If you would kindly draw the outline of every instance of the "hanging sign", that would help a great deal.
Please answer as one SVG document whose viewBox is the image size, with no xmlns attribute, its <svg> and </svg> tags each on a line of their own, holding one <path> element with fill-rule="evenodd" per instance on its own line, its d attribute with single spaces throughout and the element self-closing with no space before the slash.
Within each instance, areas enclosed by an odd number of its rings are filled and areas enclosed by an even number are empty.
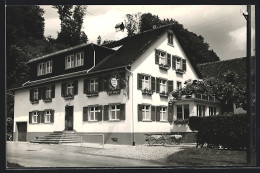
<svg viewBox="0 0 260 173">
<path fill-rule="evenodd" d="M 115 89 L 117 87 L 118 83 L 116 78 L 112 78 L 110 82 L 111 82 L 111 84 Z"/>
</svg>

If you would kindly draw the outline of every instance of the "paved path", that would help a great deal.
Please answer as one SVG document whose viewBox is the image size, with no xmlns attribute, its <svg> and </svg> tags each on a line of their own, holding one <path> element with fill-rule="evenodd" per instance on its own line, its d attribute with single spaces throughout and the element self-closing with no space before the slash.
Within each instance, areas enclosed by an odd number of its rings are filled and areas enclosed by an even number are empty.
<svg viewBox="0 0 260 173">
<path fill-rule="evenodd" d="M 7 161 L 13 163 L 17 163 L 23 166 L 28 167 L 140 167 L 165 166 L 160 163 L 152 162 L 141 160 L 128 159 L 99 156 L 90 155 L 82 153 L 78 153 L 70 151 L 62 151 L 44 147 L 45 144 L 33 144 L 25 142 L 7 142 L 6 149 L 6 156 Z"/>
</svg>

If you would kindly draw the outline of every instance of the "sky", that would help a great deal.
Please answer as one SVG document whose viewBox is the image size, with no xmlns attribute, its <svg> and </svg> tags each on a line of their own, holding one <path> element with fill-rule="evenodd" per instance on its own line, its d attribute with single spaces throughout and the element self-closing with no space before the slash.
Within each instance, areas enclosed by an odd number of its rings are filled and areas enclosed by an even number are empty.
<svg viewBox="0 0 260 173">
<path fill-rule="evenodd" d="M 115 26 L 116 24 L 124 21 L 124 16 L 127 14 L 134 14 L 138 12 L 145 13 L 149 12 L 157 16 L 161 19 L 171 18 L 177 21 L 190 31 L 195 33 L 204 37 L 205 42 L 209 43 L 210 49 L 214 50 L 220 58 L 222 60 L 244 57 L 246 56 L 246 21 L 241 11 L 246 11 L 246 5 L 88 5 L 86 14 L 84 17 L 84 21 L 82 30 L 87 34 L 90 43 L 96 43 L 99 34 L 103 40 L 115 40 Z M 57 34 L 60 30 L 60 22 L 57 10 L 48 5 L 41 5 L 45 12 L 43 16 L 45 19 L 45 36 L 52 36 L 53 38 L 57 38 Z M 255 6 L 251 6 L 252 14 L 252 55 L 255 55 Z"/>
</svg>

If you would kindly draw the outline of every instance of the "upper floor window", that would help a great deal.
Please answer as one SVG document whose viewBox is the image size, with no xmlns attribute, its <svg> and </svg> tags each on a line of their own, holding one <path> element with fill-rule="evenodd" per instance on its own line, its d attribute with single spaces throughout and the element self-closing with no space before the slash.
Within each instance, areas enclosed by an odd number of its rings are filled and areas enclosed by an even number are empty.
<svg viewBox="0 0 260 173">
<path fill-rule="evenodd" d="M 159 81 L 160 87 L 160 93 L 166 93 L 166 80 L 164 80 L 160 79 Z"/>
<path fill-rule="evenodd" d="M 66 94 L 69 95 L 74 95 L 74 91 L 73 93 L 74 89 L 74 85 L 73 82 L 69 82 L 71 83 L 67 83 L 67 87 Z"/>
<path fill-rule="evenodd" d="M 150 89 L 150 77 L 148 76 L 143 76 L 142 79 L 142 90 L 146 89 Z"/>
<path fill-rule="evenodd" d="M 177 82 L 177 89 L 181 89 L 182 87 L 182 82 L 178 81 Z"/>
<path fill-rule="evenodd" d="M 52 88 L 53 87 L 50 86 L 46 87 L 45 98 L 47 99 L 51 99 L 52 97 Z"/>
<path fill-rule="evenodd" d="M 98 83 L 97 79 L 91 79 L 89 83 L 89 91 L 92 92 L 98 91 Z"/>
<path fill-rule="evenodd" d="M 179 73 L 183 73 L 185 72 L 187 68 L 186 67 L 186 60 L 179 57 L 173 55 L 172 58 L 173 69 L 177 70 L 175 71 Z"/>
<path fill-rule="evenodd" d="M 170 54 L 165 51 L 160 50 L 156 49 L 155 50 L 155 63 L 159 65 L 159 68 L 166 70 L 168 70 L 171 66 L 171 54 Z"/>
<path fill-rule="evenodd" d="M 37 101 L 38 99 L 39 101 L 39 93 L 38 88 L 36 88 L 32 91 L 34 91 L 33 94 L 33 100 Z"/>
<path fill-rule="evenodd" d="M 167 64 L 166 53 L 164 52 L 159 52 L 159 64 L 167 65 L 165 64 Z"/>
<path fill-rule="evenodd" d="M 176 60 L 176 69 L 181 69 L 181 60 L 182 59 L 178 58 Z"/>
<path fill-rule="evenodd" d="M 80 66 L 83 66 L 84 64 L 84 53 L 82 52 L 80 53 L 78 53 L 74 55 L 74 54 L 67 56 L 66 55 L 65 62 L 65 68 L 68 69 Z"/>
<path fill-rule="evenodd" d="M 167 34 L 168 38 L 168 44 L 173 45 L 173 33 L 168 32 L 168 36 Z"/>
<path fill-rule="evenodd" d="M 143 91 L 141 92 L 147 94 L 152 94 L 153 91 L 155 91 L 155 77 L 149 76 L 151 75 L 142 74 L 138 74 L 137 85 L 138 85 L 137 88 Z"/>
<path fill-rule="evenodd" d="M 74 81 L 63 83 L 62 84 L 61 96 L 65 98 L 66 99 L 74 98 L 74 95 L 77 95 L 78 91 L 78 81 L 76 80 Z"/>
<path fill-rule="evenodd" d="M 38 76 L 41 75 L 52 73 L 52 61 L 48 61 L 46 62 L 40 63 L 38 64 L 38 68 L 37 72 Z"/>
</svg>

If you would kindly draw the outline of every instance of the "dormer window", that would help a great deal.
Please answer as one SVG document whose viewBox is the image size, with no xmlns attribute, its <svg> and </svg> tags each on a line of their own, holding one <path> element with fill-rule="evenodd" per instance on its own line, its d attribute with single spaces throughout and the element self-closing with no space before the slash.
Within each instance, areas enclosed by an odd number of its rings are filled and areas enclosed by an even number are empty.
<svg viewBox="0 0 260 173">
<path fill-rule="evenodd" d="M 38 66 L 38 71 L 37 72 L 38 76 L 47 74 L 52 73 L 52 61 L 46 61 L 48 62 L 39 63 Z"/>
<path fill-rule="evenodd" d="M 75 54 L 70 55 L 65 58 L 65 68 L 68 69 L 80 66 L 83 66 L 84 64 L 84 53 L 82 52 L 80 53 L 78 53 L 74 55 Z"/>
</svg>

